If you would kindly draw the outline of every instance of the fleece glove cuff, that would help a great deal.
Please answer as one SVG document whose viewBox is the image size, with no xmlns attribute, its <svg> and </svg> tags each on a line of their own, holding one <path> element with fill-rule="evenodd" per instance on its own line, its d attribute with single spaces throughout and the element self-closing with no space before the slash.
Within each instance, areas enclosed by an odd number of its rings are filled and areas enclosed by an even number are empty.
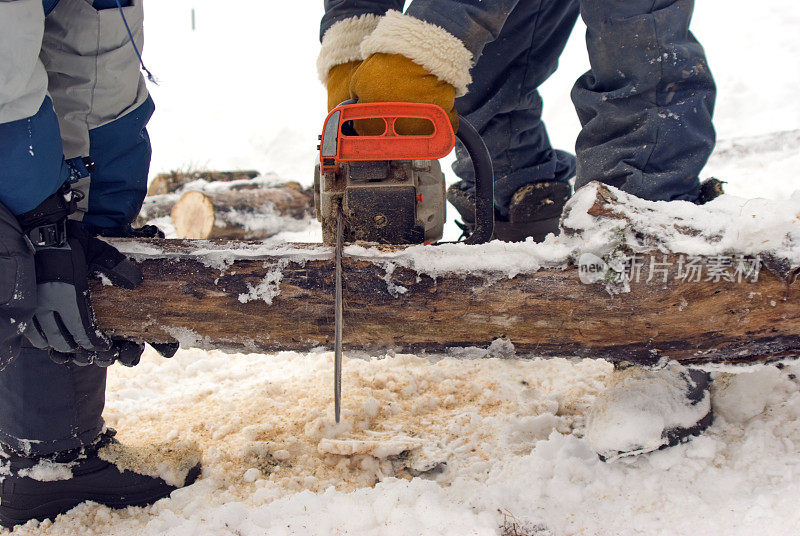
<svg viewBox="0 0 800 536">
<path fill-rule="evenodd" d="M 461 40 L 451 34 L 443 28 L 397 11 L 389 11 L 379 22 L 376 28 L 360 44 L 362 58 L 368 58 L 375 54 L 396 54 L 404 56 L 423 68 L 439 80 L 453 86 L 457 98 L 467 93 L 467 87 L 472 81 L 470 71 L 473 61 L 472 53 L 467 49 Z"/>
</svg>

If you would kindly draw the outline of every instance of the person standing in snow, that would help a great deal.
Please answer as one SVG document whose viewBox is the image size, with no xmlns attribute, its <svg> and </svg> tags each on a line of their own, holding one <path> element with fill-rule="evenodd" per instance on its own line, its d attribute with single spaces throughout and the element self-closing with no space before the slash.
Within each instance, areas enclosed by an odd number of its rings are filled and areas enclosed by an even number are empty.
<svg viewBox="0 0 800 536">
<path fill-rule="evenodd" d="M 394 101 L 435 103 L 447 111 L 456 130 L 461 115 L 479 130 L 492 156 L 495 172 L 495 238 L 506 240 L 540 239 L 558 229 L 558 218 L 572 190 L 568 181 L 574 176 L 576 189 L 596 179 L 648 200 L 681 200 L 700 203 L 715 195 L 702 189 L 698 177 L 716 142 L 712 119 L 716 89 L 701 46 L 688 29 L 695 1 L 691 0 L 413 0 L 404 14 L 402 0 L 325 0 L 325 14 L 321 22 L 321 49 L 317 63 L 319 77 L 328 90 L 328 109 L 352 97 L 362 102 Z M 711 424 L 708 374 L 677 367 L 653 371 L 638 367 L 616 368 L 608 389 L 598 399 L 587 428 L 587 437 L 602 458 L 647 451 L 676 443 Z M 574 156 L 551 147 L 542 117 L 542 100 L 537 89 L 553 72 L 579 14 L 587 25 L 586 41 L 592 68 L 575 82 L 571 96 L 582 125 Z M 473 225 L 474 183 L 471 161 L 459 143 L 453 168 L 461 180 L 447 190 L 447 199 L 457 209 L 468 228 Z M 630 423 L 649 423 L 632 434 Z"/>
<path fill-rule="evenodd" d="M 99 449 L 116 441 L 102 420 L 105 395 L 106 367 L 118 360 L 129 367 L 138 362 L 144 346 L 130 341 L 112 340 L 96 328 L 88 299 L 87 276 L 101 272 L 115 284 L 134 289 L 143 278 L 133 263 L 96 236 L 155 236 L 157 229 L 132 230 L 130 224 L 140 209 L 145 193 L 151 151 L 146 125 L 155 108 L 139 69 L 142 40 L 142 6 L 139 0 L 0 0 L 0 257 L 0 525 L 10 528 L 32 519 L 52 518 L 88 499 L 115 507 L 149 504 L 177 489 L 158 478 L 121 470 L 98 456 Z M 64 463 L 72 478 L 45 482 L 25 476 L 27 470 L 46 462 Z M 199 475 L 199 465 L 187 475 L 186 485 Z M 159 350 L 171 356 L 178 346 L 164 345 Z"/>
</svg>

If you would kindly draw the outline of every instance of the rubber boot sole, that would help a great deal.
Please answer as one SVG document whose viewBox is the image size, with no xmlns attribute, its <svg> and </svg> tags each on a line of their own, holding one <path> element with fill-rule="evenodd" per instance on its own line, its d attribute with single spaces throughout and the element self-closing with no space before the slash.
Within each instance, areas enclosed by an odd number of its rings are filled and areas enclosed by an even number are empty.
<svg viewBox="0 0 800 536">
<path fill-rule="evenodd" d="M 624 452 L 620 452 L 613 456 L 608 457 L 598 454 L 601 461 L 606 462 L 612 462 L 622 458 L 630 457 L 666 449 L 689 441 L 694 437 L 701 435 L 705 430 L 713 424 L 714 416 L 712 411 L 710 411 L 692 427 L 668 430 L 664 433 L 668 442 L 656 448 L 635 450 Z"/>
<path fill-rule="evenodd" d="M 551 181 L 527 184 L 519 188 L 513 195 L 509 205 L 507 220 L 496 216 L 492 238 L 508 242 L 524 241 L 530 237 L 536 242 L 542 242 L 549 233 L 559 234 L 559 223 L 562 210 L 571 193 L 571 186 L 567 183 Z M 450 186 L 447 191 L 447 199 L 458 211 L 464 223 L 463 227 L 468 234 L 474 226 L 474 215 L 475 197 L 473 192 L 462 190 L 457 183 Z"/>
</svg>

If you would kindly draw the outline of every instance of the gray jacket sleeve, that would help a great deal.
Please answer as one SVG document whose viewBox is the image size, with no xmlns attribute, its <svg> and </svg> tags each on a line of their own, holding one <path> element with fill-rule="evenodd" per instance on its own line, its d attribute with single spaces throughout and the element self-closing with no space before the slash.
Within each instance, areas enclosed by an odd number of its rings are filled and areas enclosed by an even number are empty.
<svg viewBox="0 0 800 536">
<path fill-rule="evenodd" d="M 22 333 L 33 314 L 36 302 L 36 288 L 35 269 L 33 253 L 24 237 L 17 220 L 6 207 L 0 204 L 0 371 L 19 353 L 22 337 Z"/>
<path fill-rule="evenodd" d="M 508 16 L 520 0 L 413 0 L 407 10 L 406 14 L 443 28 L 462 41 L 475 60 L 480 55 L 485 44 L 496 39 Z M 334 22 L 368 13 L 383 15 L 390 9 L 402 11 L 404 1 L 386 0 L 325 0 L 325 14 L 322 21 L 320 38 Z"/>
<path fill-rule="evenodd" d="M 0 0 L 0 124 L 16 121 L 33 116 L 39 109 L 46 95 L 48 82 L 46 71 L 39 58 L 44 29 L 44 15 L 41 0 Z"/>
</svg>

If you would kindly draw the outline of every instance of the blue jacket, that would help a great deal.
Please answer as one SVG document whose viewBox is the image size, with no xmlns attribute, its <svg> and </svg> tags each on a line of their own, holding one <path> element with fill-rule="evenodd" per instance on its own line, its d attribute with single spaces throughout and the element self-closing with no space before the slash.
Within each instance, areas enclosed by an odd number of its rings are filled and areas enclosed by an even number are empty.
<svg viewBox="0 0 800 536">
<path fill-rule="evenodd" d="M 36 2 L 0 1 L 0 57 L 11 59 L 0 64 L 0 203 L 17 215 L 31 210 L 68 180 L 87 195 L 78 208 L 83 222 L 90 227 L 109 228 L 124 227 L 136 217 L 145 194 L 150 158 L 150 144 L 146 126 L 154 108 L 139 70 L 139 63 L 131 38 L 142 47 L 142 3 L 120 0 L 123 18 L 115 0 L 71 1 L 43 0 L 41 8 Z"/>
</svg>

